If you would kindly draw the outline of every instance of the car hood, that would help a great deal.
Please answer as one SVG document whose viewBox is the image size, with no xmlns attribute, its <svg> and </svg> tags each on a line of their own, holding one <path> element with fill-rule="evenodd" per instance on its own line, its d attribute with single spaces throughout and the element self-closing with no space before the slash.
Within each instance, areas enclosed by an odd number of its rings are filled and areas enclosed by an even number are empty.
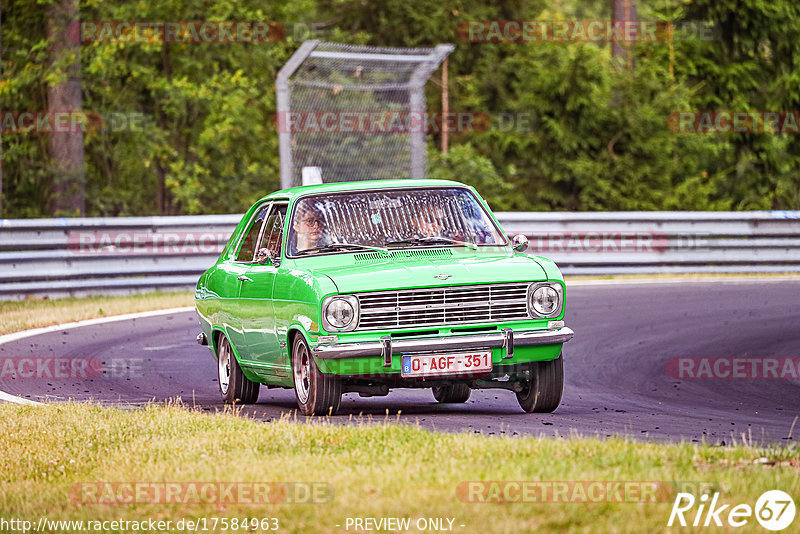
<svg viewBox="0 0 800 534">
<path fill-rule="evenodd" d="M 533 257 L 508 254 L 489 255 L 482 253 L 477 255 L 467 255 L 461 258 L 455 257 L 444 259 L 421 259 L 405 260 L 401 257 L 388 258 L 357 264 L 352 254 L 340 255 L 341 258 L 349 257 L 348 264 L 338 264 L 326 266 L 315 266 L 311 270 L 314 275 L 324 275 L 332 279 L 340 293 L 350 293 L 366 291 L 494 283 L 547 280 L 546 272 Z"/>
</svg>

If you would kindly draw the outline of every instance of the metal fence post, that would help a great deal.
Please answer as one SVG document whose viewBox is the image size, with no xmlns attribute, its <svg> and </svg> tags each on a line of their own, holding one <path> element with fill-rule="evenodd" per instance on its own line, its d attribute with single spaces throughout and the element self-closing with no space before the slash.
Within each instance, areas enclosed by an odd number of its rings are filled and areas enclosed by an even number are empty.
<svg viewBox="0 0 800 534">
<path fill-rule="evenodd" d="M 289 79 L 295 71 L 310 54 L 318 44 L 319 40 L 309 40 L 304 42 L 278 72 L 276 80 L 277 114 L 277 121 L 279 133 L 279 149 L 281 188 L 285 189 L 292 186 L 292 174 L 291 135 L 289 129 L 290 124 L 289 120 L 290 104 Z"/>
</svg>

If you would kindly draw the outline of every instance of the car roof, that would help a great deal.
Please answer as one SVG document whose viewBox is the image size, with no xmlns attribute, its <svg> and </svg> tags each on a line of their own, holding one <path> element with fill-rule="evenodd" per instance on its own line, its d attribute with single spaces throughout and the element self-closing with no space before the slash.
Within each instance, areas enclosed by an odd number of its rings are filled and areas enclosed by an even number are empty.
<svg viewBox="0 0 800 534">
<path fill-rule="evenodd" d="M 456 181 L 433 179 L 395 179 L 393 180 L 371 180 L 331 183 L 293 187 L 277 191 L 265 196 L 261 200 L 279 197 L 291 199 L 304 195 L 318 193 L 356 191 L 410 187 L 468 187 L 464 184 Z"/>
</svg>

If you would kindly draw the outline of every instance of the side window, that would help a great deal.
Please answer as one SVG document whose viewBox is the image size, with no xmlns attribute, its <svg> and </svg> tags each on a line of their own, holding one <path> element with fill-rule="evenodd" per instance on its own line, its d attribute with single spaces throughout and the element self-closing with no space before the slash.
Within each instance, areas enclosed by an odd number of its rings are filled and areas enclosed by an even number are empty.
<svg viewBox="0 0 800 534">
<path fill-rule="evenodd" d="M 267 217 L 261 239 L 256 254 L 256 261 L 262 260 L 271 256 L 280 256 L 283 236 L 283 229 L 287 208 L 287 204 L 275 204 Z"/>
<path fill-rule="evenodd" d="M 240 246 L 239 250 L 236 257 L 236 261 L 243 262 L 252 262 L 256 248 L 261 229 L 269 207 L 268 204 L 259 209 L 258 214 L 251 223 Z"/>
</svg>

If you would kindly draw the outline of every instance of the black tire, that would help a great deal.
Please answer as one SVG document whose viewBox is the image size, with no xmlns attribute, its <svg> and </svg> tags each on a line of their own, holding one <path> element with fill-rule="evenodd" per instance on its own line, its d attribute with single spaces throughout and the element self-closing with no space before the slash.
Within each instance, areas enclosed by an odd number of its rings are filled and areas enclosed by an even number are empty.
<svg viewBox="0 0 800 534">
<path fill-rule="evenodd" d="M 468 385 L 459 383 L 459 384 L 439 386 L 432 387 L 433 397 L 440 403 L 463 403 L 467 401 L 471 394 L 471 389 Z"/>
<path fill-rule="evenodd" d="M 516 394 L 520 406 L 526 413 L 550 413 L 556 410 L 560 404 L 563 392 L 564 377 L 563 358 L 561 354 L 557 359 L 531 363 L 532 380 L 528 383 L 523 391 Z"/>
<path fill-rule="evenodd" d="M 218 356 L 218 380 L 220 389 L 225 403 L 230 404 L 252 404 L 256 402 L 259 395 L 260 383 L 254 382 L 248 379 L 241 370 L 235 355 L 227 338 L 223 333 L 220 337 Z M 227 383 L 225 379 L 227 375 Z"/>
<path fill-rule="evenodd" d="M 342 394 L 342 382 L 335 377 L 321 373 L 317 367 L 314 359 L 302 334 L 297 334 L 294 339 L 291 356 L 293 377 L 295 384 L 295 391 L 297 403 L 301 413 L 305 415 L 335 415 L 340 407 Z"/>
</svg>

